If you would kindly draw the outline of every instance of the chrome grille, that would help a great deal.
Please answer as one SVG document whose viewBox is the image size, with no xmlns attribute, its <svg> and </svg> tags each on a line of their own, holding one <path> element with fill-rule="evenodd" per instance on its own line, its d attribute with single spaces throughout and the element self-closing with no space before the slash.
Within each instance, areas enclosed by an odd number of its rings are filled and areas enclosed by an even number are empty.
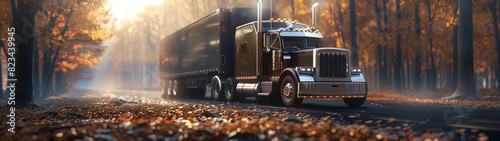
<svg viewBox="0 0 500 141">
<path fill-rule="evenodd" d="M 350 77 L 349 72 L 348 65 L 349 61 L 349 57 L 347 52 L 330 51 L 326 51 L 324 52 L 319 52 L 318 55 L 318 59 L 319 77 L 324 78 L 340 78 L 344 79 Z"/>
</svg>

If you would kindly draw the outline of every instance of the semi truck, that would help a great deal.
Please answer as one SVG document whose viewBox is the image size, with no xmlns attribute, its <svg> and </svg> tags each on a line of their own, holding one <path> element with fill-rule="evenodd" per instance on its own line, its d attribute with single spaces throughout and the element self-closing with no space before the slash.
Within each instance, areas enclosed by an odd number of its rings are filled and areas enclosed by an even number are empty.
<svg viewBox="0 0 500 141">
<path fill-rule="evenodd" d="M 253 97 L 260 102 L 281 102 L 286 106 L 296 106 L 301 104 L 304 99 L 316 100 L 321 99 L 342 99 L 350 107 L 359 107 L 365 102 L 367 95 L 367 84 L 360 68 L 351 66 L 350 51 L 346 49 L 334 47 L 323 47 L 323 36 L 316 27 L 317 19 L 315 12 L 317 4 L 313 5 L 313 21 L 312 27 L 289 19 L 270 19 L 272 12 L 262 11 L 262 4 L 259 0 L 256 8 L 239 8 L 219 9 L 212 13 L 162 39 L 160 43 L 160 65 L 161 89 L 162 97 L 166 98 L 173 97 L 186 97 L 197 98 L 204 97 L 208 85 L 212 100 L 240 101 L 248 97 Z"/>
</svg>

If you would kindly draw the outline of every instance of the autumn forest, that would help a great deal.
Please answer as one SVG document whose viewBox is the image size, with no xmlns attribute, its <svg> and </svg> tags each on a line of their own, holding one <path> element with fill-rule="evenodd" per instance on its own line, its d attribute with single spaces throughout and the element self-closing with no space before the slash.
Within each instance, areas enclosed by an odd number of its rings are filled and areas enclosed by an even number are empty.
<svg viewBox="0 0 500 141">
<path fill-rule="evenodd" d="M 65 93 L 77 88 L 79 82 L 90 81 L 89 85 L 118 88 L 149 89 L 159 89 L 158 67 L 159 40 L 220 8 L 239 7 L 255 7 L 255 0 L 220 0 L 216 1 L 204 0 L 165 0 L 157 5 L 148 5 L 138 12 L 127 12 L 122 19 L 118 19 L 110 12 L 111 8 L 107 0 L 1 0 L 0 5 L 0 44 L 2 93 L 7 90 L 8 27 L 28 28 L 29 34 L 17 37 L 33 43 L 32 48 L 24 48 L 33 53 L 18 54 L 26 57 L 15 61 L 31 63 L 33 71 L 18 75 L 34 75 L 25 79 L 32 79 L 33 99 L 41 99 Z M 438 94 L 440 97 L 452 94 L 457 87 L 458 77 L 459 43 L 460 45 L 459 26 L 460 13 L 458 0 L 277 0 L 268 1 L 264 0 L 264 8 L 278 12 L 278 16 L 273 18 L 288 18 L 311 26 L 311 7 L 315 1 L 319 3 L 319 29 L 325 38 L 323 45 L 349 49 L 358 59 L 351 62 L 364 69 L 364 75 L 367 79 L 370 93 Z M 474 82 L 481 95 L 498 95 L 498 84 L 500 73 L 500 33 L 499 29 L 500 11 L 500 2 L 496 0 L 472 0 Z M 26 20 L 34 24 L 28 27 L 18 24 Z M 18 70 L 29 69 L 18 66 Z"/>
</svg>

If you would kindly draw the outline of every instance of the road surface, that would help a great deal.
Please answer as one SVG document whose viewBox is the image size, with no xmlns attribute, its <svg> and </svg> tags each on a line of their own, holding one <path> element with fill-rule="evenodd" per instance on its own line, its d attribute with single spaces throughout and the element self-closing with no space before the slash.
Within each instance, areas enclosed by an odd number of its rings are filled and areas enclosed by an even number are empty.
<svg viewBox="0 0 500 141">
<path fill-rule="evenodd" d="M 293 113 L 304 113 L 309 116 L 323 117 L 326 116 L 338 116 L 344 122 L 350 122 L 354 123 L 358 122 L 375 121 L 385 121 L 378 124 L 381 126 L 397 128 L 407 125 L 414 125 L 412 130 L 429 131 L 443 131 L 460 130 L 466 128 L 468 132 L 482 132 L 489 136 L 489 140 L 500 140 L 500 111 L 449 106 L 434 106 L 388 103 L 373 102 L 367 101 L 364 105 L 359 108 L 348 108 L 341 100 L 315 101 L 305 100 L 301 106 L 297 107 L 286 107 L 281 104 L 259 103 L 253 98 L 248 98 L 242 102 L 232 102 L 214 101 L 210 99 L 209 89 L 203 99 L 196 99 L 176 98 L 168 99 L 173 101 L 180 102 L 199 103 L 240 107 L 244 109 L 249 108 L 259 109 L 261 111 L 273 111 Z M 115 95 L 137 98 L 159 99 L 160 95 L 159 91 L 122 90 L 121 90 L 114 90 L 100 93 L 112 93 Z"/>
</svg>

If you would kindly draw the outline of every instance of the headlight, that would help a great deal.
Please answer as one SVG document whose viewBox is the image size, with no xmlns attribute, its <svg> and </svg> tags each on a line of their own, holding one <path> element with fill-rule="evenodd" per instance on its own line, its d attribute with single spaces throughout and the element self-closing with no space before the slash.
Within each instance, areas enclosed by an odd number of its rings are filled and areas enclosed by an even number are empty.
<svg viewBox="0 0 500 141">
<path fill-rule="evenodd" d="M 308 73 L 313 72 L 314 72 L 314 68 L 312 67 L 296 67 L 295 69 L 300 72 Z"/>
<path fill-rule="evenodd" d="M 360 68 L 352 68 L 352 73 L 354 74 L 358 74 L 362 73 L 362 69 Z"/>
</svg>

